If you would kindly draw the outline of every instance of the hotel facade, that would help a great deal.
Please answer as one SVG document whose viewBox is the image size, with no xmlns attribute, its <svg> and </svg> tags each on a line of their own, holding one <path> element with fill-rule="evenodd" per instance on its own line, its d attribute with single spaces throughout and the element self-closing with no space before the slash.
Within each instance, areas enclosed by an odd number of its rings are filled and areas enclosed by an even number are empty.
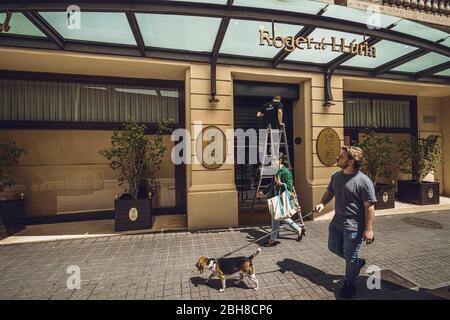
<svg viewBox="0 0 450 320">
<path fill-rule="evenodd" d="M 155 123 L 163 119 L 172 119 L 172 130 L 183 128 L 193 133 L 196 123 L 221 130 L 261 128 L 255 113 L 275 95 L 281 95 L 296 189 L 304 211 L 309 212 L 320 200 L 333 173 L 338 170 L 335 164 L 327 165 L 318 157 L 317 140 L 323 130 L 329 128 L 335 130 L 340 145 L 355 143 L 366 126 L 392 135 L 394 141 L 437 134 L 442 135 L 443 162 L 429 178 L 440 183 L 440 193 L 450 196 L 450 1 L 414 1 L 396 6 L 395 1 L 284 1 L 218 0 L 210 1 L 0 1 L 0 23 L 8 22 L 9 30 L 0 32 L 0 137 L 12 140 L 27 151 L 13 170 L 17 184 L 5 193 L 10 198 L 25 193 L 27 220 L 32 223 L 113 217 L 114 196 L 124 191 L 117 184 L 117 173 L 110 169 L 99 151 L 108 147 L 113 130 L 119 128 L 129 115 L 148 126 L 148 134 L 154 133 Z M 258 165 L 228 163 L 212 168 L 194 160 L 198 151 L 192 134 L 191 163 L 175 165 L 170 158 L 175 143 L 168 134 L 164 139 L 167 147 L 162 166 L 158 173 L 158 190 L 153 201 L 157 214 L 185 214 L 189 230 L 240 226 L 254 195 Z M 232 136 L 225 151 L 232 159 L 239 150 Z M 391 180 L 406 178 L 395 168 Z M 334 209 L 331 202 L 325 211 Z"/>
</svg>

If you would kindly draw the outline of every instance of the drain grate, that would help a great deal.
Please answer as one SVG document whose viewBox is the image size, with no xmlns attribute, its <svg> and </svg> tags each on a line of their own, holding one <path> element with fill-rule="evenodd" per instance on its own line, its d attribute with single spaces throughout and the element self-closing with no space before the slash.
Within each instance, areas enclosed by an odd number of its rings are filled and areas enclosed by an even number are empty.
<svg viewBox="0 0 450 320">
<path fill-rule="evenodd" d="M 433 229 L 442 229 L 443 227 L 443 225 L 434 221 L 418 218 L 406 218 L 402 220 L 409 224 L 419 227 Z"/>
</svg>

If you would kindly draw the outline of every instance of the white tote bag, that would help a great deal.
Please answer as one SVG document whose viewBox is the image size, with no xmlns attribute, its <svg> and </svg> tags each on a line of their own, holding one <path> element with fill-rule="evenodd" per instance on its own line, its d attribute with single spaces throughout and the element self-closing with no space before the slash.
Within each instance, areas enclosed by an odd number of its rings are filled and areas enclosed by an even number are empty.
<svg viewBox="0 0 450 320">
<path fill-rule="evenodd" d="M 289 218 L 294 215 L 297 211 L 296 207 L 291 199 L 290 193 L 287 189 L 287 187 L 284 183 L 285 191 L 281 194 L 276 194 L 273 198 L 267 199 L 269 210 L 271 214 L 273 219 L 277 221 L 280 220 L 284 220 Z"/>
</svg>

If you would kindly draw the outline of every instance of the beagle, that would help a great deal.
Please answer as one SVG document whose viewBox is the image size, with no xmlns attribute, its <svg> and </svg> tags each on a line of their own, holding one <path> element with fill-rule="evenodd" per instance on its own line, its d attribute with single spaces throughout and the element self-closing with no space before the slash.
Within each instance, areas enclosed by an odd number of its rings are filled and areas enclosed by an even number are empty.
<svg viewBox="0 0 450 320">
<path fill-rule="evenodd" d="M 225 278 L 227 275 L 231 275 L 237 272 L 240 272 L 240 276 L 239 280 L 235 282 L 236 285 L 243 281 L 246 274 L 250 280 L 256 284 L 254 290 L 258 290 L 258 281 L 255 276 L 255 268 L 252 261 L 261 251 L 259 247 L 255 253 L 248 257 L 244 257 L 222 258 L 217 259 L 201 256 L 195 266 L 200 273 L 202 273 L 207 269 L 213 271 L 206 281 L 205 284 L 215 276 L 217 276 L 221 281 L 222 288 L 218 291 L 224 292 L 226 286 L 225 283 Z"/>
</svg>

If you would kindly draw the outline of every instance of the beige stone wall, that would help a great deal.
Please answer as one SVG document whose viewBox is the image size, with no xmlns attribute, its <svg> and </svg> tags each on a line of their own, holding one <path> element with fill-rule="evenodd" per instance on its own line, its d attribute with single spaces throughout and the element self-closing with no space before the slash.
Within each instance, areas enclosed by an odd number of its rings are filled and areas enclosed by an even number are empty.
<svg viewBox="0 0 450 320">
<path fill-rule="evenodd" d="M 442 123 L 445 123 L 445 117 L 441 117 L 441 112 L 443 99 L 435 97 L 428 97 L 418 96 L 417 101 L 418 127 L 419 137 L 424 138 L 432 134 L 442 135 Z M 435 181 L 437 178 L 440 182 L 440 190 L 442 194 L 444 189 L 443 178 L 443 166 L 439 163 L 435 172 L 428 175 L 425 179 L 427 181 Z"/>
<path fill-rule="evenodd" d="M 16 173 L 21 185 L 17 187 L 17 191 L 22 190 L 27 192 L 27 216 L 53 215 L 59 213 L 96 211 L 113 209 L 114 195 L 123 190 L 117 185 L 116 174 L 107 168 L 106 161 L 98 155 L 98 151 L 109 145 L 111 131 L 63 130 L 0 130 L 0 136 L 13 139 L 29 152 L 22 158 Z M 0 47 L 0 69 L 9 70 L 103 76 L 173 80 L 185 80 L 189 64 L 162 60 L 87 54 L 68 52 L 58 52 L 51 50 L 35 50 L 4 47 Z M 166 153 L 163 165 L 157 177 L 174 178 L 174 166 L 170 162 L 170 148 Z M 167 136 L 167 145 L 170 146 L 171 142 Z M 13 189 L 9 196 L 14 196 L 15 191 Z"/>
<path fill-rule="evenodd" d="M 443 139 L 442 139 L 444 151 L 443 154 L 444 165 L 443 166 L 443 176 L 444 194 L 450 197 L 450 125 L 448 125 L 450 122 L 450 96 L 441 99 L 440 110 L 440 117 L 442 124 L 443 122 L 442 129 L 442 133 Z"/>
<path fill-rule="evenodd" d="M 26 150 L 26 154 L 21 157 L 19 164 L 13 171 L 16 186 L 8 191 L 7 195 L 12 198 L 16 197 L 19 192 L 24 192 L 26 196 L 26 212 L 28 217 L 45 216 L 75 212 L 83 212 L 107 210 L 114 210 L 114 195 L 125 191 L 118 184 L 117 177 L 118 173 L 109 168 L 106 159 L 99 155 L 99 151 L 110 146 L 110 138 L 113 131 L 93 130 L 0 130 L 0 137 L 15 141 L 18 145 Z M 175 178 L 175 170 L 170 158 L 170 148 L 167 148 L 161 168 L 156 174 L 157 178 Z M 165 142 L 167 146 L 171 146 L 170 136 L 165 136 Z"/>
<path fill-rule="evenodd" d="M 444 147 L 450 150 L 449 143 L 445 137 L 450 135 L 443 119 L 449 119 L 449 106 L 450 86 L 389 80 L 333 76 L 332 87 L 335 105 L 328 108 L 323 108 L 323 75 L 285 70 L 231 66 L 217 66 L 217 88 L 219 103 L 215 106 L 210 105 L 210 68 L 208 64 L 187 63 L 145 58 L 134 58 L 39 50 L 0 48 L 0 69 L 140 78 L 178 80 L 185 81 L 186 127 L 192 129 L 195 121 L 202 120 L 203 126 L 214 125 L 224 130 L 233 128 L 233 80 L 246 80 L 298 84 L 300 88 L 300 100 L 294 104 L 294 135 L 302 138 L 303 143 L 294 146 L 296 185 L 304 211 L 310 211 L 315 204 L 319 202 L 328 184 L 330 177 L 339 168 L 324 166 L 317 157 L 316 140 L 320 131 L 326 127 L 332 127 L 338 132 L 342 145 L 344 140 L 343 117 L 343 91 L 355 91 L 419 95 L 419 116 L 431 113 L 441 115 L 440 125 L 444 136 Z M 96 189 L 107 178 L 114 179 L 114 175 L 96 153 L 106 145 L 112 132 L 105 131 L 94 131 L 4 130 L 0 133 L 12 137 L 32 152 L 23 159 L 17 172 L 27 179 L 36 180 L 63 177 L 73 189 L 80 185 L 79 181 L 88 181 Z M 226 164 L 218 169 L 210 170 L 196 163 L 186 166 L 188 228 L 195 229 L 238 226 L 237 194 L 234 182 L 234 165 Z M 59 184 L 48 184 L 46 194 L 41 197 L 33 212 L 40 214 L 58 211 L 58 203 L 55 204 L 55 191 L 50 188 Z M 114 192 L 108 189 L 107 194 L 95 199 L 84 198 L 80 201 L 71 202 L 69 206 L 82 206 L 89 203 L 109 198 Z M 438 129 L 423 123 L 418 128 L 423 132 Z M 165 176 L 172 174 L 172 170 L 168 167 L 160 172 Z M 448 162 L 442 176 L 450 176 Z M 326 207 L 325 213 L 335 207 L 332 203 Z M 233 147 L 232 140 L 228 150 L 232 157 Z M 192 146 L 192 158 L 196 157 L 196 149 Z M 87 172 L 90 177 L 81 179 Z M 443 182 L 448 186 L 450 178 Z M 450 158 L 448 150 L 444 157 Z M 112 182 L 111 188 L 118 187 Z"/>
<path fill-rule="evenodd" d="M 311 148 L 313 152 L 312 171 L 312 180 L 310 181 L 311 189 L 311 197 L 309 201 L 305 201 L 305 207 L 306 211 L 310 211 L 314 205 L 319 203 L 328 185 L 332 174 L 340 169 L 335 164 L 332 166 L 326 166 L 320 161 L 317 155 L 316 145 L 318 136 L 323 129 L 330 127 L 334 129 L 338 134 L 341 142 L 341 147 L 344 143 L 344 125 L 343 102 L 343 78 L 338 76 L 333 76 L 331 84 L 333 97 L 332 106 L 328 107 L 323 107 L 324 99 L 324 84 L 323 77 L 318 77 L 313 80 L 311 84 Z M 322 212 L 314 215 L 316 217 L 334 209 L 334 199 L 325 208 Z"/>
<path fill-rule="evenodd" d="M 209 65 L 192 64 L 189 72 L 186 77 L 187 91 L 190 96 L 187 104 L 188 124 L 191 129 L 192 147 L 192 163 L 189 167 L 189 174 L 187 194 L 188 212 L 188 225 L 190 229 L 237 227 L 238 221 L 237 194 L 234 181 L 234 166 L 230 164 L 224 164 L 220 168 L 212 170 L 206 168 L 200 163 L 195 162 L 197 157 L 196 138 L 194 134 L 194 127 L 195 121 L 202 121 L 202 126 L 218 126 L 225 134 L 227 129 L 233 129 L 232 83 L 230 67 L 217 67 L 217 95 L 218 103 L 215 107 L 210 104 L 210 69 Z M 229 157 L 233 156 L 232 140 L 228 151 Z"/>
</svg>

